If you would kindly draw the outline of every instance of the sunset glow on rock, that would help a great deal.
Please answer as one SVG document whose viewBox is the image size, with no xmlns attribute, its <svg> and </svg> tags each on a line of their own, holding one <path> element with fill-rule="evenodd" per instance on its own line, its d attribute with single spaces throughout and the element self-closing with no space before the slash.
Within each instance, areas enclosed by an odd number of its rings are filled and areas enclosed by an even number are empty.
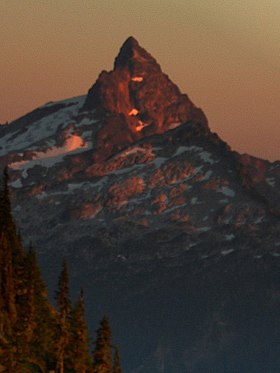
<svg viewBox="0 0 280 373">
<path fill-rule="evenodd" d="M 133 77 L 131 80 L 135 82 L 142 82 L 143 81 L 143 77 L 139 76 L 140 77 Z"/>
<path fill-rule="evenodd" d="M 139 124 L 135 127 L 137 128 L 135 128 L 137 132 L 143 131 L 142 130 L 145 126 L 143 122 L 139 121 Z"/>
<path fill-rule="evenodd" d="M 66 144 L 65 145 L 62 149 L 64 149 L 64 152 L 71 152 L 75 150 L 83 147 L 84 145 L 83 139 L 80 136 L 76 135 L 72 135 L 66 140 Z"/>
<path fill-rule="evenodd" d="M 139 111 L 137 109 L 133 108 L 128 114 L 130 116 L 134 116 L 138 115 Z"/>
</svg>

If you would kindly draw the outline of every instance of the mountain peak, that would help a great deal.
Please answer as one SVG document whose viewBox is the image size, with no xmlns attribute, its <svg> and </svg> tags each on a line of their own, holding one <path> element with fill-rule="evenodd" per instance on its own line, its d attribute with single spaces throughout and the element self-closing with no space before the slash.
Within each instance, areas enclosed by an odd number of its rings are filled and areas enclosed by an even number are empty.
<svg viewBox="0 0 280 373">
<path fill-rule="evenodd" d="M 188 122 L 200 123 L 207 128 L 207 120 L 202 111 L 193 104 L 186 94 L 182 94 L 177 86 L 163 73 L 159 64 L 145 49 L 141 47 L 135 38 L 129 37 L 122 46 L 115 60 L 113 71 L 108 72 L 103 71 L 88 93 L 83 110 L 88 111 L 94 111 L 105 118 L 96 143 L 96 153 L 104 159 L 110 156 L 117 150 L 123 149 L 134 141 L 144 137 L 165 132 Z"/>
<path fill-rule="evenodd" d="M 134 37 L 130 36 L 123 44 L 118 55 L 115 60 L 114 65 L 114 70 L 128 67 L 130 71 L 133 72 L 133 68 L 136 64 L 139 68 L 139 65 L 143 65 L 143 67 L 149 65 L 153 65 L 155 71 L 161 71 L 160 66 L 152 55 L 147 52 L 144 48 L 140 46 L 138 42 Z"/>
<path fill-rule="evenodd" d="M 133 36 L 129 36 L 125 41 L 122 46 L 121 49 L 123 48 L 127 48 L 127 47 L 131 48 L 135 48 L 139 47 L 139 43 Z"/>
</svg>

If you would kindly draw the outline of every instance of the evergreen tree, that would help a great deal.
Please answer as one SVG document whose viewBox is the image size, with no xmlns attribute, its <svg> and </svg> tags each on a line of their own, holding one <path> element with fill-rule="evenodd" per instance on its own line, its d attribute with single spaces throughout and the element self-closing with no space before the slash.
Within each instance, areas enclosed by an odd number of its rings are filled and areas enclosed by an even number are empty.
<svg viewBox="0 0 280 373">
<path fill-rule="evenodd" d="M 57 368 L 59 373 L 65 373 L 65 364 L 68 358 L 67 354 L 70 342 L 71 333 L 70 330 L 71 306 L 69 291 L 69 281 L 67 263 L 64 259 L 62 270 L 59 278 L 58 285 L 58 290 L 56 293 L 56 298 L 58 306 L 59 318 L 59 328 L 57 342 L 57 350 L 58 354 L 57 363 Z"/>
<path fill-rule="evenodd" d="M 0 189 L 0 361 L 4 363 L 7 368 L 11 370 L 14 364 L 13 364 L 15 348 L 14 343 L 14 333 L 13 328 L 17 318 L 16 299 L 16 274 L 14 252 L 13 248 L 16 241 L 16 230 L 12 218 L 9 192 L 8 185 L 8 177 L 7 168 L 5 168 L 1 182 Z"/>
<path fill-rule="evenodd" d="M 121 373 L 118 353 L 116 353 L 113 368 L 112 363 L 111 342 L 112 338 L 108 319 L 104 317 L 97 332 L 97 337 L 94 355 L 94 363 L 92 367 L 88 349 L 88 334 L 84 311 L 84 303 L 82 291 L 73 311 L 70 300 L 67 264 L 64 260 L 62 271 L 59 277 L 57 295 L 58 312 L 48 302 L 46 287 L 41 275 L 36 258 L 35 251 L 31 245 L 28 254 L 24 252 L 20 236 L 17 232 L 15 224 L 12 217 L 7 168 L 3 174 L 2 183 L 0 187 L 0 371 L 10 373 L 37 373 L 56 369 L 60 373 Z"/>
<path fill-rule="evenodd" d="M 80 296 L 78 301 L 73 309 L 72 315 L 71 326 L 71 330 L 72 334 L 70 352 L 71 350 L 71 356 L 70 358 L 72 367 L 74 372 L 85 373 L 90 371 L 91 365 L 90 357 L 89 352 L 89 335 L 85 318 L 84 300 L 83 295 L 83 291 L 81 290 Z"/>
<path fill-rule="evenodd" d="M 112 335 L 110 326 L 108 318 L 106 316 L 101 320 L 99 329 L 97 331 L 97 338 L 95 344 L 95 349 L 93 355 L 93 373 L 112 373 L 112 353 L 111 349 L 112 345 Z"/>
<path fill-rule="evenodd" d="M 17 278 L 16 274 L 17 270 L 16 265 L 22 261 L 23 251 L 17 236 L 15 224 L 14 224 L 11 211 L 10 196 L 8 185 L 9 178 L 8 175 L 7 167 L 4 168 L 0 190 L 0 262 L 1 266 L 0 271 L 0 280 L 1 298 L 0 302 L 4 308 L 2 309 L 7 312 L 11 323 L 14 324 L 17 317 L 16 312 L 16 282 Z"/>
<path fill-rule="evenodd" d="M 71 314 L 71 305 L 69 289 L 69 283 L 68 268 L 66 260 L 64 259 L 61 273 L 59 277 L 58 284 L 58 289 L 56 293 L 56 298 L 60 317 L 65 320 L 68 320 Z"/>
<path fill-rule="evenodd" d="M 29 251 L 26 256 L 25 268 L 26 272 L 26 280 L 27 286 L 25 291 L 26 295 L 26 309 L 23 314 L 27 320 L 26 331 L 26 338 L 30 347 L 30 351 L 29 353 L 32 358 L 33 362 L 36 361 L 38 365 L 43 366 L 45 371 L 49 364 L 53 365 L 56 358 L 56 352 L 55 339 L 57 324 L 57 316 L 56 312 L 49 302 L 47 296 L 47 291 L 46 286 L 43 280 L 37 263 L 35 251 L 31 245 Z"/>
<path fill-rule="evenodd" d="M 113 368 L 112 373 L 122 373 L 121 366 L 120 356 L 118 348 L 116 348 L 115 351 L 114 357 Z"/>
<path fill-rule="evenodd" d="M 5 232 L 1 232 L 0 241 L 1 271 L 1 295 L 3 307 L 3 312 L 6 312 L 12 325 L 15 323 L 17 317 L 16 306 L 15 273 L 13 263 L 13 259 L 12 250 Z"/>
<path fill-rule="evenodd" d="M 10 194 L 8 185 L 9 179 L 8 171 L 7 167 L 5 167 L 2 178 L 1 182 L 0 199 L 0 230 L 2 230 L 5 228 L 6 231 L 10 229 L 11 228 L 15 228 L 13 220 L 11 211 Z"/>
<path fill-rule="evenodd" d="M 9 372 L 17 369 L 17 358 L 20 354 L 17 344 L 16 324 L 18 317 L 18 306 L 17 302 L 18 294 L 18 287 L 20 283 L 20 266 L 23 260 L 23 250 L 17 235 L 11 212 L 10 195 L 8 185 L 9 176 L 6 167 L 1 181 L 0 192 L 0 294 L 0 356 L 0 361 L 4 363 Z"/>
</svg>

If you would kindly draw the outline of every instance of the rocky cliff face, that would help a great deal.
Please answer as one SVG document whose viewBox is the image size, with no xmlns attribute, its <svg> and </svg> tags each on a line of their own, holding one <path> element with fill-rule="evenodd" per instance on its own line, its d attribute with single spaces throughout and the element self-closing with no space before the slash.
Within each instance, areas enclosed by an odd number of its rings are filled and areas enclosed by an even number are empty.
<svg viewBox="0 0 280 373">
<path fill-rule="evenodd" d="M 24 237 L 28 237 L 37 248 L 43 271 L 48 280 L 50 288 L 54 288 L 62 257 L 68 257 L 71 272 L 77 284 L 86 288 L 89 312 L 100 318 L 104 312 L 110 314 L 114 327 L 123 347 L 123 359 L 127 364 L 127 372 L 209 372 L 209 367 L 216 372 L 257 371 L 258 367 L 270 366 L 272 372 L 277 372 L 280 365 L 278 347 L 272 348 L 271 357 L 263 355 L 263 366 L 256 363 L 256 355 L 279 336 L 273 325 L 279 321 L 275 311 L 280 304 L 279 297 L 280 288 L 278 279 L 280 255 L 279 210 L 280 162 L 272 163 L 246 155 L 236 154 L 215 134 L 210 131 L 205 115 L 169 80 L 153 57 L 141 47 L 135 39 L 129 38 L 122 47 L 115 61 L 113 71 L 101 73 L 87 95 L 44 105 L 7 126 L 0 127 L 0 164 L 9 164 L 14 213 Z M 254 332 L 262 327 L 262 341 Z M 243 316 L 241 325 L 236 320 Z M 245 312 L 251 321 L 246 322 Z"/>
</svg>

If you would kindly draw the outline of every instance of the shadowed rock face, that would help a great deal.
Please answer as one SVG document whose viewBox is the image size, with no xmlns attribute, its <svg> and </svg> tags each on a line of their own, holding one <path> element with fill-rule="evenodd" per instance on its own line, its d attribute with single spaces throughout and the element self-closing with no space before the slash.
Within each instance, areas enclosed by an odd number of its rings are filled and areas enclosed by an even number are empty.
<svg viewBox="0 0 280 373">
<path fill-rule="evenodd" d="M 177 86 L 171 82 L 167 75 L 163 73 L 159 64 L 146 50 L 142 48 L 134 38 L 130 37 L 122 46 L 114 64 L 114 70 L 110 72 L 103 71 L 94 85 L 89 91 L 83 110 L 97 110 L 105 120 L 105 125 L 97 138 L 97 159 L 106 158 L 111 155 L 115 148 L 122 149 L 134 140 L 164 132 L 188 121 L 197 122 L 207 127 L 207 121 L 202 111 L 196 107 L 186 95 L 181 93 Z M 112 148 L 104 152 L 104 144 L 109 136 L 116 138 L 110 141 Z M 122 134 L 122 140 L 117 139 L 119 130 Z"/>
</svg>

